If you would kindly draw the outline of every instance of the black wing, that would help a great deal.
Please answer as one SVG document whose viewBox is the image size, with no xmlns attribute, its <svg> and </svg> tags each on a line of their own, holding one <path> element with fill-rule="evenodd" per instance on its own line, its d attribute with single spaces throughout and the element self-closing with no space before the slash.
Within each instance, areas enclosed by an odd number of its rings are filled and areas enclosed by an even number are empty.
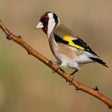
<svg viewBox="0 0 112 112">
<path fill-rule="evenodd" d="M 97 55 L 85 42 L 79 38 L 75 39 L 73 39 L 72 42 L 77 45 L 82 47 L 83 49 L 84 47 L 84 50 L 93 54 L 97 56 Z M 59 35 L 54 34 L 54 38 L 57 43 L 62 43 L 70 46 L 68 41 L 64 40 L 58 36 Z M 72 47 L 73 47 L 73 46 L 72 45 Z"/>
<path fill-rule="evenodd" d="M 91 53 L 97 56 L 97 54 L 85 43 L 82 39 L 78 38 L 71 41 L 75 42 L 74 43 L 84 48 L 85 50 L 86 51 Z"/>
</svg>

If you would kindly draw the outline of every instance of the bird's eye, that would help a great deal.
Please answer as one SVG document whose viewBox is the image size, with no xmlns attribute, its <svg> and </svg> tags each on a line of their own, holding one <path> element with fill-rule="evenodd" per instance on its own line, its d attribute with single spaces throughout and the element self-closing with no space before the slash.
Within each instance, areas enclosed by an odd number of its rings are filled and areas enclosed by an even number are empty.
<svg viewBox="0 0 112 112">
<path fill-rule="evenodd" d="M 43 18 L 41 21 L 45 23 L 48 23 L 48 18 Z"/>
</svg>

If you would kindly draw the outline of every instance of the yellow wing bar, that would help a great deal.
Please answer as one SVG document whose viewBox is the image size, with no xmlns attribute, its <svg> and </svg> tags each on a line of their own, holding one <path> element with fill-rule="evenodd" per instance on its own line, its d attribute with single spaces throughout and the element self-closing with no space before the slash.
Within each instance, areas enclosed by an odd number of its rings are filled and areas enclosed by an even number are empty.
<svg viewBox="0 0 112 112">
<path fill-rule="evenodd" d="M 64 38 L 63 39 L 68 42 L 70 46 L 72 46 L 81 50 L 85 50 L 85 48 L 76 44 L 72 41 L 73 39 L 73 37 L 69 36 L 64 36 Z"/>
</svg>

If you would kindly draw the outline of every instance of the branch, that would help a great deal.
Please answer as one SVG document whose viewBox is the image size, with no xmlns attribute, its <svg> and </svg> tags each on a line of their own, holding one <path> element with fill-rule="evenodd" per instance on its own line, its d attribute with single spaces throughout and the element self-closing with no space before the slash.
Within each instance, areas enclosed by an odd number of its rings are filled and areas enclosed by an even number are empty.
<svg viewBox="0 0 112 112">
<path fill-rule="evenodd" d="M 91 95 L 95 97 L 106 104 L 108 104 L 106 105 L 110 108 L 112 108 L 112 100 L 107 97 L 98 91 L 98 88 L 96 88 L 94 89 L 83 84 L 74 79 L 73 79 L 66 73 L 62 70 L 57 67 L 56 64 L 55 64 L 50 60 L 49 60 L 34 49 L 23 40 L 21 36 L 17 36 L 9 31 L 7 27 L 0 21 L 0 27 L 6 35 L 6 38 L 9 40 L 11 40 L 15 42 L 24 48 L 28 53 L 29 54 L 33 56 L 42 62 L 46 65 L 50 67 L 51 69 L 55 71 L 61 76 L 68 81 L 74 86 L 75 86 L 76 90 L 80 90 Z"/>
</svg>

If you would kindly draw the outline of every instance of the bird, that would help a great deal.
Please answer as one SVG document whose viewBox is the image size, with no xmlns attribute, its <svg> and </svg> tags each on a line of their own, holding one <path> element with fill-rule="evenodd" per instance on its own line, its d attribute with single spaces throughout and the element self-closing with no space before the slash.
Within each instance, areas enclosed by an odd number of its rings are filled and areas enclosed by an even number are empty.
<svg viewBox="0 0 112 112">
<path fill-rule="evenodd" d="M 84 41 L 66 26 L 63 24 L 61 22 L 60 18 L 54 12 L 50 11 L 46 12 L 41 16 L 39 21 L 37 25 L 36 24 L 36 28 L 40 29 L 44 30 L 43 31 L 46 35 L 47 36 L 50 48 L 53 54 L 57 60 L 57 62 L 60 66 L 61 67 L 67 67 L 73 69 L 75 70 L 70 74 L 70 76 L 74 76 L 75 73 L 79 71 L 82 67 L 84 65 L 88 63 L 91 63 L 96 62 L 106 67 L 108 67 L 105 62 L 101 59 L 100 58 Z"/>
</svg>

